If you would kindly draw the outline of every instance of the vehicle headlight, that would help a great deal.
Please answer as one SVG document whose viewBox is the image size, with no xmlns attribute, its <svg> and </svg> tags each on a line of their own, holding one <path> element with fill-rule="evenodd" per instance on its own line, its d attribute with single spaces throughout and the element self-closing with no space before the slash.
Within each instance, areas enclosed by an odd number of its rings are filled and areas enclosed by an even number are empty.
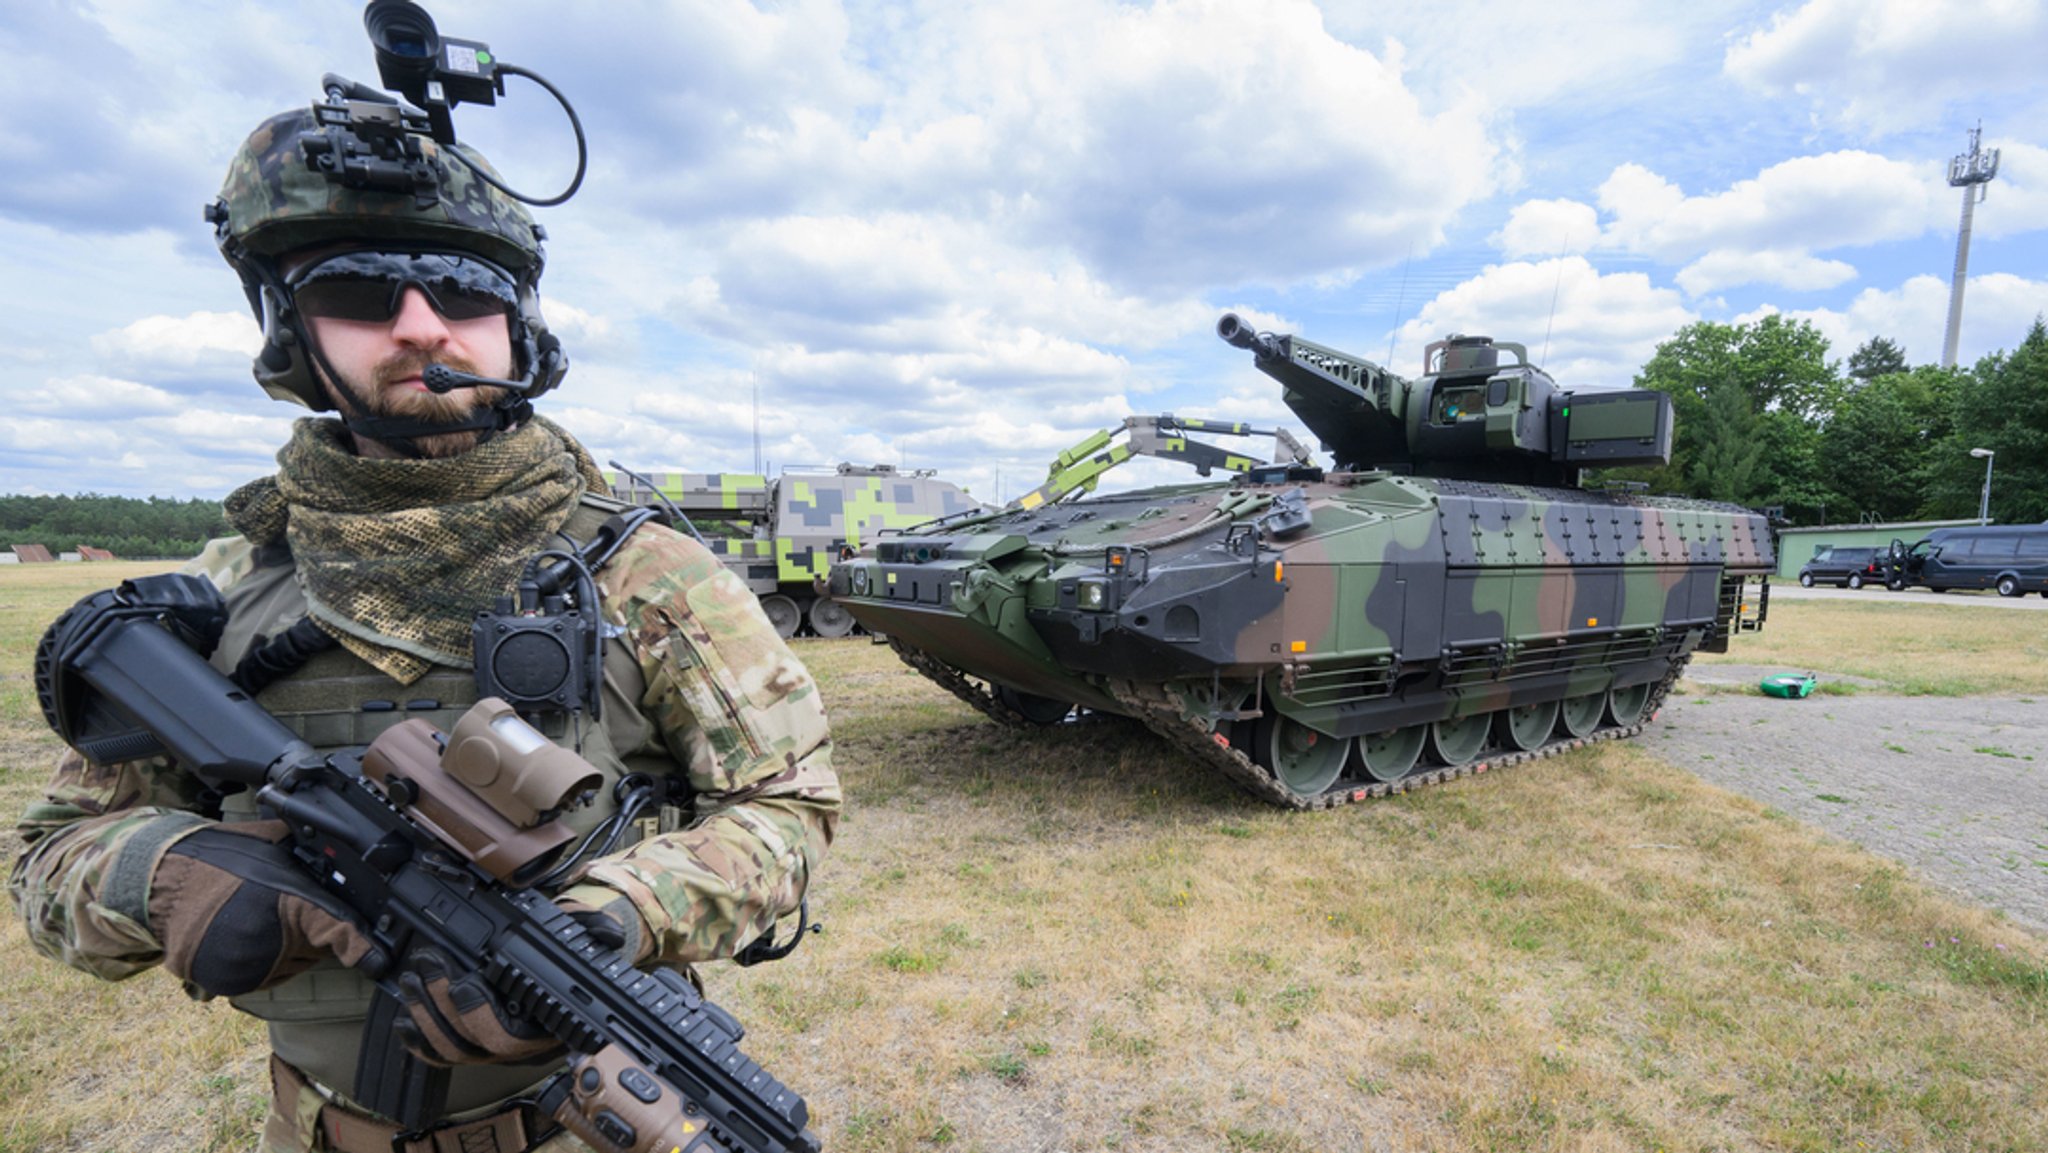
<svg viewBox="0 0 2048 1153">
<path fill-rule="evenodd" d="M 857 565 L 852 568 L 850 581 L 852 590 L 855 595 L 867 595 L 870 584 L 870 575 L 868 565 Z"/>
<path fill-rule="evenodd" d="M 1103 611 L 1107 602 L 1107 585 L 1100 581 L 1081 581 L 1077 588 L 1077 604 L 1080 609 L 1092 611 Z"/>
</svg>

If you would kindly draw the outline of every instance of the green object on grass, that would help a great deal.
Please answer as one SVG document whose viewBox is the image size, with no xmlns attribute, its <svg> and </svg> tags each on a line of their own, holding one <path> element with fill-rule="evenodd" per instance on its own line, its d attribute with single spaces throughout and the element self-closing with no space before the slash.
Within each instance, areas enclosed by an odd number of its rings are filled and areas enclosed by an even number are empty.
<svg viewBox="0 0 2048 1153">
<path fill-rule="evenodd" d="M 1760 683 L 1760 689 L 1766 695 L 1782 698 L 1805 698 L 1811 694 L 1817 682 L 1817 678 L 1812 674 L 1795 674 L 1787 673 L 1766 677 Z"/>
</svg>

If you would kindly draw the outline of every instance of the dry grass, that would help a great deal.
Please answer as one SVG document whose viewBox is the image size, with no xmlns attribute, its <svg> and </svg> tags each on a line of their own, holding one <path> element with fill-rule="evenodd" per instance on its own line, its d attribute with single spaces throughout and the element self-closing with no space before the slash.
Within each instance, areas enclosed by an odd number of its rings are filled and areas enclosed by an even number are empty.
<svg viewBox="0 0 2048 1153">
<path fill-rule="evenodd" d="M 820 642 L 801 647 L 829 694 L 850 803 L 838 846 L 812 894 L 828 929 L 780 965 L 708 973 L 713 993 L 749 1025 L 751 1051 L 808 1096 L 828 1150 L 1713 1150 L 2048 1149 L 2048 942 L 1932 893 L 1887 864 L 1699 782 L 1638 748 L 1614 745 L 1364 808 L 1300 818 L 1258 808 L 1172 758 L 1146 733 L 1116 722 L 1016 735 L 990 726 L 869 644 Z M 185 1003 L 160 973 L 108 988 L 31 956 L 18 931 L 0 931 L 0 1149 L 233 1148 L 254 1125 L 257 1035 L 224 1011 Z M 10 710 L 6 765 L 0 804 L 17 807 L 31 795 L 49 745 L 27 717 Z M 1773 629 L 1806 628 L 1804 606 L 1784 606 Z"/>
<path fill-rule="evenodd" d="M 1698 656 L 1700 663 L 1769 664 L 1865 677 L 1881 682 L 1892 693 L 1939 696 L 2048 694 L 2048 613 L 1970 604 L 1970 597 L 1957 596 L 1955 606 L 1888 601 L 1875 592 L 1868 603 L 1784 599 L 1773 603 L 1764 632 L 1739 637 L 1728 654 Z"/>
</svg>

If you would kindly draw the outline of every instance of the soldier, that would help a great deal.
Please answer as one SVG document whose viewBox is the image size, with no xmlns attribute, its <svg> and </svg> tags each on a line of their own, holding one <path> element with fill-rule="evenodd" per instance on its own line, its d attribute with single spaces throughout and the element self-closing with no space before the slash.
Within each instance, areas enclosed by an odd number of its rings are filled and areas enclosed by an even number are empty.
<svg viewBox="0 0 2048 1153">
<path fill-rule="evenodd" d="M 212 542 L 188 568 L 222 587 L 231 617 L 213 663 L 320 751 L 362 745 L 393 722 L 423 715 L 445 730 L 477 697 L 470 628 L 541 550 L 574 548 L 620 511 L 588 453 L 529 403 L 559 383 L 567 363 L 537 306 L 543 235 L 524 209 L 431 142 L 422 144 L 436 181 L 431 193 L 345 187 L 308 169 L 298 143 L 317 127 L 303 110 L 270 119 L 245 142 L 208 217 L 265 330 L 254 373 L 268 393 L 341 418 L 302 418 L 278 456 L 279 472 L 232 493 L 225 506 L 237 536 Z M 28 844 L 9 882 L 37 949 L 82 970 L 116 981 L 161 963 L 197 998 L 223 997 L 269 1024 L 273 1097 L 263 1148 L 367 1153 L 585 1148 L 518 1099 L 561 1064 L 556 1046 L 431 952 L 406 959 L 398 1034 L 412 1053 L 450 1069 L 447 1115 L 410 1131 L 350 1100 L 359 1048 L 389 1041 L 364 1026 L 374 986 L 350 966 L 371 948 L 359 925 L 290 862 L 282 822 L 260 820 L 251 794 L 217 795 L 164 759 L 93 765 L 72 750 L 18 826 Z M 606 633 L 599 721 L 580 713 L 542 714 L 537 724 L 606 774 L 596 805 L 558 818 L 621 839 L 565 876 L 557 901 L 610 931 L 642 967 L 730 957 L 795 910 L 832 836 L 840 801 L 818 689 L 742 584 L 697 542 L 655 524 L 640 526 L 595 574 Z M 635 772 L 669 784 L 661 809 L 620 814 L 617 782 Z M 430 392 L 421 377 L 434 364 L 525 386 Z"/>
</svg>

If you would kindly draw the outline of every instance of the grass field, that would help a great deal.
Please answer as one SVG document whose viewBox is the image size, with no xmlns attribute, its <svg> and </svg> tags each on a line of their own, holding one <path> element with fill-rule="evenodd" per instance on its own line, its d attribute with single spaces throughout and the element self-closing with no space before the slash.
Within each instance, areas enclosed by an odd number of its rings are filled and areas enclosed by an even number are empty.
<svg viewBox="0 0 2048 1153">
<path fill-rule="evenodd" d="M 2048 614 L 2000 607 L 1994 601 L 1957 595 L 1952 606 L 1887 602 L 1877 593 L 1871 601 L 1779 599 L 1772 604 L 1764 632 L 1737 637 L 1728 654 L 1704 654 L 1694 658 L 1701 663 L 1772 664 L 1868 678 L 1880 682 L 1883 691 L 1911 695 L 2033 695 L 2048 691 Z M 1823 681 L 1821 691 L 1844 691 L 1845 685 Z"/>
<path fill-rule="evenodd" d="M 2031 1150 L 2048 1148 L 2048 941 L 1927 890 L 1897 869 L 1619 743 L 1349 811 L 1294 817 L 1254 806 L 1117 721 L 1015 735 L 990 725 L 865 642 L 802 644 L 829 697 L 849 804 L 838 845 L 811 892 L 828 930 L 777 966 L 707 971 L 711 993 L 749 1025 L 751 1051 L 809 1099 L 828 1150 Z M 248 1148 L 260 1109 L 260 1035 L 225 1008 L 190 1004 L 160 972 L 109 987 L 34 955 L 14 927 L 0 929 L 0 1151 Z M 1855 672 L 1913 692 L 2048 693 L 2048 614 L 1784 601 L 1726 660 Z M 26 690 L 28 658 L 46 620 L 118 569 L 0 570 L 0 807 L 15 812 L 34 794 L 53 751 Z M 1925 639 L 1917 656 L 1891 655 L 1901 632 Z"/>
</svg>

